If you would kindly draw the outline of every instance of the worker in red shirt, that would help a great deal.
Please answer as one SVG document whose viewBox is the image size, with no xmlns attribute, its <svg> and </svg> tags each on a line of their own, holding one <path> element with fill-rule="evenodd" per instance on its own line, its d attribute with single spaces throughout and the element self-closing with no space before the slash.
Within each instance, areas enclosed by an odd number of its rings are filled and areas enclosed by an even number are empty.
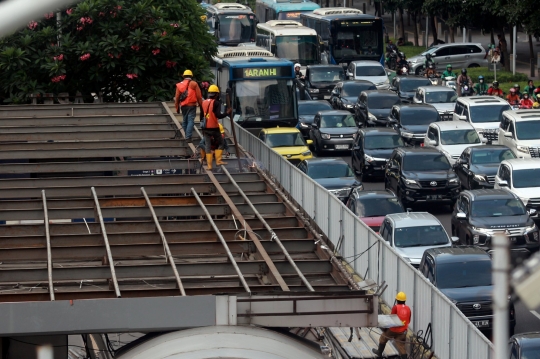
<svg viewBox="0 0 540 359">
<path fill-rule="evenodd" d="M 185 70 L 183 74 L 183 81 L 176 84 L 175 104 L 175 108 L 178 113 L 182 112 L 183 119 L 182 126 L 185 132 L 187 142 L 192 142 L 192 135 L 196 114 L 197 106 L 202 107 L 202 96 L 200 88 L 196 81 L 192 80 L 193 74 L 191 70 Z"/>
<path fill-rule="evenodd" d="M 393 306 L 391 314 L 396 314 L 402 322 L 403 326 L 389 328 L 382 333 L 380 337 L 378 349 L 372 349 L 373 353 L 378 354 L 378 358 L 382 358 L 385 347 L 388 340 L 393 339 L 400 355 L 402 359 L 407 359 L 406 342 L 406 336 L 411 317 L 411 312 L 410 307 L 405 304 L 406 300 L 406 294 L 403 292 L 399 292 L 396 296 L 396 300 L 397 304 Z"/>
</svg>

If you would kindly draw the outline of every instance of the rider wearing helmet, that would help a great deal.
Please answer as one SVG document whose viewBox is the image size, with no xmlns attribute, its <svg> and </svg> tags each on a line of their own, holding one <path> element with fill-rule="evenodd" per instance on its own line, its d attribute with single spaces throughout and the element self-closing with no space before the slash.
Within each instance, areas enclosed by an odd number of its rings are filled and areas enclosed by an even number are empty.
<svg viewBox="0 0 540 359">
<path fill-rule="evenodd" d="M 295 73 L 296 79 L 299 79 L 303 80 L 304 78 L 304 76 L 301 71 L 301 65 L 300 63 L 296 63 L 294 66 Z"/>
<path fill-rule="evenodd" d="M 535 102 L 533 104 L 533 108 L 540 108 L 540 88 L 536 88 L 535 91 Z"/>
<path fill-rule="evenodd" d="M 515 105 L 519 104 L 520 99 L 519 96 L 518 96 L 515 88 L 511 88 L 509 93 L 506 98 L 510 105 L 514 106 Z"/>
<path fill-rule="evenodd" d="M 450 64 L 449 63 L 446 67 L 446 71 L 443 72 L 442 77 L 443 80 L 446 80 L 447 77 L 453 77 L 454 79 L 458 77 L 457 76 L 452 70 L 452 65 Z"/>
<path fill-rule="evenodd" d="M 503 96 L 503 92 L 499 87 L 499 83 L 498 81 L 494 81 L 492 85 L 488 90 L 488 95 L 498 96 L 502 98 Z"/>
<path fill-rule="evenodd" d="M 205 143 L 205 147 L 204 151 L 201 151 L 201 162 L 206 157 L 208 168 L 210 171 L 212 167 L 213 156 L 212 151 L 212 143 L 216 143 L 215 155 L 217 166 L 227 163 L 222 161 L 222 157 L 224 148 L 224 141 L 221 134 L 218 120 L 223 118 L 231 114 L 231 108 L 227 109 L 226 113 L 222 113 L 221 110 L 222 104 L 220 98 L 220 91 L 217 85 L 211 85 L 208 90 L 209 98 L 203 101 L 201 108 L 201 128 L 203 132 Z"/>
<path fill-rule="evenodd" d="M 467 74 L 467 70 L 464 68 L 462 68 L 461 73 L 457 79 L 458 86 L 457 87 L 458 96 L 469 95 L 471 92 L 472 85 L 472 81 L 470 77 Z M 462 93 L 462 89 L 464 90 L 467 85 L 468 88 L 467 93 Z"/>
<path fill-rule="evenodd" d="M 437 77 L 437 73 L 435 69 L 435 67 L 433 63 L 430 63 L 428 66 L 424 75 L 429 78 L 430 77 Z"/>
<path fill-rule="evenodd" d="M 424 64 L 424 68 L 425 68 L 427 72 L 427 68 L 428 69 L 430 65 L 433 65 L 433 68 L 435 68 L 435 64 L 433 60 L 432 55 L 428 53 L 428 54 L 425 55 L 426 59 Z"/>
<path fill-rule="evenodd" d="M 526 109 L 530 109 L 532 108 L 534 103 L 527 92 L 525 92 L 524 94 L 523 92 L 523 97 L 520 102 L 520 108 Z"/>
<path fill-rule="evenodd" d="M 520 97 L 521 100 L 522 96 L 522 93 L 520 91 L 520 85 L 516 83 L 514 86 L 515 90 L 516 90 L 516 94 Z"/>
<path fill-rule="evenodd" d="M 397 63 L 397 73 L 398 75 L 402 75 L 404 74 L 403 69 L 404 67 L 406 68 L 406 72 L 405 74 L 408 73 L 409 69 L 409 65 L 406 59 L 406 55 L 402 52 L 400 52 L 398 53 L 399 59 Z"/>
<path fill-rule="evenodd" d="M 530 98 L 535 99 L 535 94 L 536 86 L 534 86 L 533 80 L 530 79 L 528 82 L 528 85 L 525 87 L 524 92 L 525 94 L 525 92 L 529 94 L 529 97 L 532 97 Z"/>
<path fill-rule="evenodd" d="M 480 95 L 486 95 L 488 90 L 488 87 L 484 80 L 484 76 L 480 75 L 478 78 L 478 84 L 477 82 L 474 86 L 474 90 L 475 94 Z"/>
</svg>

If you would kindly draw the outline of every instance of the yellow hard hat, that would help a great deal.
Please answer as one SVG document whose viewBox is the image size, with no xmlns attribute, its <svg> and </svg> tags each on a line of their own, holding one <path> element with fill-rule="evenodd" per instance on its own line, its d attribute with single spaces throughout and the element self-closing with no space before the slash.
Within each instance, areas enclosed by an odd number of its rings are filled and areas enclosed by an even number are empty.
<svg viewBox="0 0 540 359">
<path fill-rule="evenodd" d="M 212 86 L 211 84 L 208 90 L 209 93 L 219 93 L 220 91 L 218 87 L 218 86 L 213 84 Z"/>
<path fill-rule="evenodd" d="M 190 76 L 191 76 L 192 78 L 193 74 L 191 70 L 185 70 L 183 74 L 183 77 Z"/>
<path fill-rule="evenodd" d="M 405 302 L 406 300 L 406 294 L 403 292 L 399 292 L 396 296 L 396 298 L 394 298 L 398 301 L 402 301 Z"/>
<path fill-rule="evenodd" d="M 219 123 L 219 128 L 221 133 L 222 133 L 226 132 L 224 130 L 224 128 L 221 123 L 220 125 Z"/>
</svg>

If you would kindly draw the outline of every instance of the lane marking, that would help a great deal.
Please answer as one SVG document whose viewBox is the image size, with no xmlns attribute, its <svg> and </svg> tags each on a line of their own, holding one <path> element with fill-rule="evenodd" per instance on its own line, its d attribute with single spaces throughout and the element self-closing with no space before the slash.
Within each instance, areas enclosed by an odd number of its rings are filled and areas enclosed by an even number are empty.
<svg viewBox="0 0 540 359">
<path fill-rule="evenodd" d="M 540 320 L 540 314 L 534 310 L 529 311 L 536 317 Z"/>
</svg>

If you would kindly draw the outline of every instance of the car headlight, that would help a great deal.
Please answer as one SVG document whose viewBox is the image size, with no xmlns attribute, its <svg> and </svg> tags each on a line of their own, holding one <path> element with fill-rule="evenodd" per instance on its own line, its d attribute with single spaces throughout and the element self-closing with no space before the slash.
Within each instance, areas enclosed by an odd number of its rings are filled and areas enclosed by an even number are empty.
<svg viewBox="0 0 540 359">
<path fill-rule="evenodd" d="M 338 197 L 344 197 L 349 195 L 349 192 L 352 190 L 349 188 L 343 188 L 339 189 L 331 190 L 328 191 Z"/>
<path fill-rule="evenodd" d="M 404 137 L 408 138 L 412 138 L 413 137 L 413 133 L 412 133 L 408 131 L 401 131 L 401 135 Z"/>
<path fill-rule="evenodd" d="M 452 184 L 456 185 L 460 183 L 458 178 L 452 178 L 449 180 L 449 184 Z"/>
<path fill-rule="evenodd" d="M 417 181 L 409 179 L 404 179 L 405 184 L 408 185 L 414 185 L 418 186 L 418 185 Z"/>
<path fill-rule="evenodd" d="M 354 106 L 353 104 L 345 103 L 343 104 L 345 108 L 351 109 L 355 107 Z"/>
<path fill-rule="evenodd" d="M 331 138 L 331 135 L 329 134 L 321 133 L 321 138 L 323 139 L 327 139 L 327 140 Z"/>
<path fill-rule="evenodd" d="M 518 145 L 517 148 L 518 151 L 520 152 L 527 153 L 528 155 L 529 151 L 529 150 L 527 146 L 522 146 Z"/>
<path fill-rule="evenodd" d="M 316 88 L 314 89 L 309 89 L 309 92 L 312 93 L 318 93 L 319 91 L 320 90 Z"/>
<path fill-rule="evenodd" d="M 525 227 L 524 232 L 526 234 L 532 231 L 536 231 L 537 229 L 536 225 L 533 223 L 531 226 Z"/>
<path fill-rule="evenodd" d="M 484 175 L 474 175 L 474 180 L 481 182 L 487 182 L 487 181 Z"/>
<path fill-rule="evenodd" d="M 364 157 L 365 161 L 370 162 L 376 161 L 374 160 L 376 159 L 366 154 L 364 154 Z"/>
<path fill-rule="evenodd" d="M 472 230 L 479 233 L 489 235 L 493 232 L 492 231 L 486 228 L 481 228 L 473 226 L 472 225 Z"/>
<path fill-rule="evenodd" d="M 304 156 L 308 156 L 312 155 L 312 152 L 310 151 L 304 151 L 306 152 L 302 152 L 301 155 Z"/>
</svg>

